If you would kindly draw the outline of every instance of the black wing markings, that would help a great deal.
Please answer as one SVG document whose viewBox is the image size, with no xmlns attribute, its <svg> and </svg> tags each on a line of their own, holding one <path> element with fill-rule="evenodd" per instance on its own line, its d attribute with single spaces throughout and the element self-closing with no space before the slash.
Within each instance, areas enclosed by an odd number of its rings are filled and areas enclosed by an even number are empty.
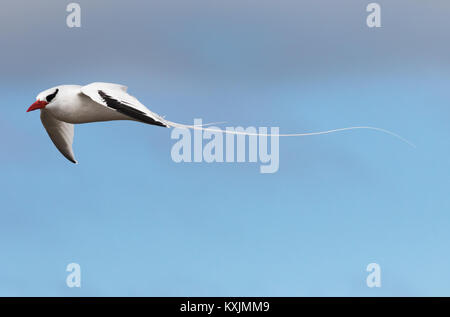
<svg viewBox="0 0 450 317">
<path fill-rule="evenodd" d="M 167 127 L 167 125 L 161 122 L 155 120 L 143 112 L 130 106 L 129 103 L 123 101 L 119 101 L 113 98 L 101 90 L 98 90 L 98 93 L 106 103 L 108 107 L 112 108 L 121 113 L 138 120 L 150 124 L 160 126 Z"/>
</svg>

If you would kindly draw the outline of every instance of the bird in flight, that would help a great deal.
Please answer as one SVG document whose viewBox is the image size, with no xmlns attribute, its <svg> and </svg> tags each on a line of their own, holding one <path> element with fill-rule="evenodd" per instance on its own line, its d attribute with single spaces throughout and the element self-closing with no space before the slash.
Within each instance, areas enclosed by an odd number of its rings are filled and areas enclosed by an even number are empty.
<svg viewBox="0 0 450 317">
<path fill-rule="evenodd" d="M 59 151 L 71 162 L 77 164 L 72 147 L 74 135 L 74 124 L 119 120 L 132 120 L 158 126 L 170 128 L 176 127 L 233 134 L 264 136 L 305 136 L 326 134 L 348 130 L 361 129 L 368 129 L 380 131 L 392 135 L 413 146 L 413 144 L 394 133 L 384 129 L 365 126 L 357 126 L 317 132 L 288 134 L 262 134 L 218 129 L 195 125 L 187 125 L 169 121 L 151 111 L 134 97 L 127 93 L 127 87 L 119 84 L 95 82 L 85 86 L 75 85 L 62 85 L 48 89 L 38 94 L 34 103 L 28 108 L 27 112 L 40 109 L 40 117 L 43 125 L 52 141 Z"/>
</svg>

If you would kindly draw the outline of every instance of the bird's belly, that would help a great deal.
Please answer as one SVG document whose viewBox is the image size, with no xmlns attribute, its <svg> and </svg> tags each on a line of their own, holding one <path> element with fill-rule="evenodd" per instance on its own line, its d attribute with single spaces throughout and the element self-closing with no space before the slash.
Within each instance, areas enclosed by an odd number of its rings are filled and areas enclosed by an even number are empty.
<svg viewBox="0 0 450 317">
<path fill-rule="evenodd" d="M 69 122 L 75 124 L 95 122 L 105 121 L 120 120 L 132 120 L 131 118 L 120 113 L 114 110 L 104 107 L 100 105 L 97 109 L 93 108 L 85 109 L 81 109 L 80 112 L 68 119 L 72 122 Z"/>
<path fill-rule="evenodd" d="M 71 104 L 67 104 L 59 109 L 53 115 L 58 119 L 68 123 L 77 124 L 95 122 L 105 121 L 120 120 L 133 120 L 133 119 L 114 110 L 99 104 L 93 101 L 87 97 L 80 97 L 77 103 Z"/>
</svg>

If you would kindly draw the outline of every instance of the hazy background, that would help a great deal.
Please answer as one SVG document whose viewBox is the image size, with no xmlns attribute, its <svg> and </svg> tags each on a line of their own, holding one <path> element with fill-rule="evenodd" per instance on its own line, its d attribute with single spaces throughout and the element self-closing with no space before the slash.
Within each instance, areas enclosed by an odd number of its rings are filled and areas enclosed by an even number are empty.
<svg viewBox="0 0 450 317">
<path fill-rule="evenodd" d="M 382 6 L 382 28 L 371 29 L 366 26 L 368 0 L 240 1 L 78 1 L 82 10 L 81 28 L 67 28 L 65 8 L 70 1 L 39 1 L 3 0 L 0 15 L 0 90 L 2 114 L 0 120 L 0 296 L 349 296 L 450 295 L 450 195 L 450 102 L 450 3 L 445 0 L 421 1 L 417 0 L 377 1 Z M 418 145 L 415 149 L 390 136 L 372 131 L 354 131 L 324 136 L 280 139 L 280 170 L 274 174 L 259 174 L 259 164 L 202 163 L 176 164 L 170 158 L 170 130 L 131 122 L 102 123 L 76 126 L 74 149 L 80 164 L 75 166 L 59 154 L 42 127 L 38 112 L 25 112 L 40 91 L 61 84 L 86 84 L 97 81 L 122 83 L 153 111 L 173 121 L 192 123 L 193 118 L 203 118 L 204 122 L 226 121 L 233 126 L 279 126 L 281 133 L 317 131 L 356 125 L 369 125 L 392 130 Z M 366 285 L 366 266 L 373 261 L 382 266 L 382 288 L 370 290 Z M 82 265 L 82 289 L 67 288 L 65 267 L 72 262 Z"/>
</svg>

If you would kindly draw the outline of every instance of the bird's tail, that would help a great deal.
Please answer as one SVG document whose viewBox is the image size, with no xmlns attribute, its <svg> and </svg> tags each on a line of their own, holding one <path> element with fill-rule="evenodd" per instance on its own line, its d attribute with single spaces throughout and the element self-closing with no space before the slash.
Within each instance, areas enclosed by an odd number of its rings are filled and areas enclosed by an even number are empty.
<svg viewBox="0 0 450 317">
<path fill-rule="evenodd" d="M 241 131 L 229 130 L 225 130 L 218 128 L 205 128 L 205 126 L 218 123 L 212 123 L 201 125 L 189 125 L 177 123 L 166 120 L 165 119 L 165 123 L 170 127 L 175 128 L 184 128 L 188 129 L 206 131 L 223 133 L 228 134 L 240 135 L 255 136 L 262 136 L 269 137 L 273 136 L 278 137 L 294 137 L 311 136 L 329 134 L 338 132 L 342 132 L 352 130 L 361 130 L 359 129 L 371 130 L 381 132 L 392 136 L 402 141 L 415 148 L 416 146 L 411 142 L 399 135 L 395 133 L 388 130 L 376 127 L 366 126 L 355 126 L 335 129 L 323 131 L 313 132 L 298 133 L 286 134 L 278 134 L 256 133 Z"/>
</svg>

